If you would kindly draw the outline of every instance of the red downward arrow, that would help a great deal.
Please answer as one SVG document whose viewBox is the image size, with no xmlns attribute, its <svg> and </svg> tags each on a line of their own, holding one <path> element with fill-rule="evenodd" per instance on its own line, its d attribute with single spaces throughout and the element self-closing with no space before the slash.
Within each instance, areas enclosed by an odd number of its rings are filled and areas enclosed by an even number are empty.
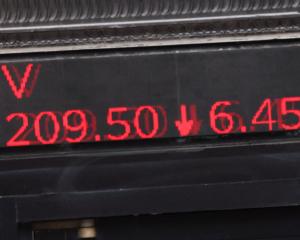
<svg viewBox="0 0 300 240">
<path fill-rule="evenodd" d="M 180 136 L 188 136 L 193 128 L 194 122 L 193 120 L 187 120 L 187 109 L 186 105 L 181 105 L 181 120 L 179 120 L 175 121 L 175 124 L 179 132 Z"/>
</svg>

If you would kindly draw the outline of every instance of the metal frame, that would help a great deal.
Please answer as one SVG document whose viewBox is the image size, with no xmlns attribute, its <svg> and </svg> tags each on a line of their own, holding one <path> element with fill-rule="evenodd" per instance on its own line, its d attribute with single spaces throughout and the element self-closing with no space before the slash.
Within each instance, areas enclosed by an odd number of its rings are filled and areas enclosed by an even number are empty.
<svg viewBox="0 0 300 240">
<path fill-rule="evenodd" d="M 62 0 L 57 1 L 47 0 L 0 0 L 0 54 L 28 52 L 63 51 L 87 49 L 139 47 L 169 45 L 243 41 L 299 38 L 299 31 L 300 27 L 299 14 L 300 2 L 296 0 L 168 0 L 80 0 L 76 1 Z"/>
</svg>

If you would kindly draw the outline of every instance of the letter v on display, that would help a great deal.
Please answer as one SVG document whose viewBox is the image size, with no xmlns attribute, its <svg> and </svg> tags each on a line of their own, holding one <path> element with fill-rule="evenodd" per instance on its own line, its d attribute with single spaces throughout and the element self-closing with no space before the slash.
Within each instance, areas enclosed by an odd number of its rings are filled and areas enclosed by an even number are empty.
<svg viewBox="0 0 300 240">
<path fill-rule="evenodd" d="M 24 98 L 24 97 L 28 98 L 31 96 L 35 86 L 41 68 L 41 64 L 35 64 L 29 63 L 31 64 L 27 64 L 24 72 L 22 76 L 19 69 L 16 66 L 12 65 L 10 66 L 5 64 L 1 65 L 1 70 L 12 92 L 16 98 L 20 100 Z"/>
</svg>

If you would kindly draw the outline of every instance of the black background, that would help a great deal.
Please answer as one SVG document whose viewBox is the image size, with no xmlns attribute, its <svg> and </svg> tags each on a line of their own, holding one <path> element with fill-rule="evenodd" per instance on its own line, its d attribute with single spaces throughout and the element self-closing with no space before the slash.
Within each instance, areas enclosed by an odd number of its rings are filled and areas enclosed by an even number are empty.
<svg viewBox="0 0 300 240">
<path fill-rule="evenodd" d="M 198 117 L 203 121 L 201 136 L 214 134 L 210 127 L 209 120 L 209 112 L 213 104 L 217 101 L 237 101 L 241 103 L 227 109 L 242 115 L 248 128 L 252 118 L 265 98 L 274 99 L 299 95 L 298 84 L 300 70 L 298 60 L 300 48 L 296 43 L 286 46 L 279 46 L 275 48 L 267 45 L 258 47 L 253 46 L 217 47 L 192 47 L 172 49 L 154 50 L 150 53 L 145 50 L 132 51 L 107 52 L 51 54 L 46 57 L 42 55 L 21 56 L 16 59 L 1 57 L 0 64 L 15 65 L 23 75 L 26 63 L 42 64 L 36 86 L 30 98 L 16 99 L 2 73 L 0 75 L 0 97 L 3 103 L 0 107 L 0 143 L 3 147 L 7 140 L 11 138 L 21 126 L 21 121 L 16 120 L 6 123 L 5 119 L 7 115 L 15 112 L 38 113 L 44 111 L 65 111 L 73 109 L 90 109 L 97 117 L 97 133 L 104 135 L 109 133 L 117 135 L 122 133 L 122 129 L 115 127 L 108 127 L 106 121 L 108 108 L 115 107 L 136 107 L 145 105 L 162 106 L 167 110 L 168 118 L 168 130 L 165 137 L 179 137 L 174 121 L 180 119 L 180 104 L 197 104 Z M 256 131 L 268 131 L 268 125 L 257 127 Z"/>
<path fill-rule="evenodd" d="M 138 237 L 144 232 L 149 234 L 149 239 L 175 235 L 181 237 L 180 233 L 191 235 L 195 226 L 196 237 L 204 236 L 197 226 L 188 224 L 177 229 L 183 223 L 181 219 L 191 219 L 189 214 L 184 218 L 179 213 L 199 212 L 199 218 L 205 217 L 201 211 L 211 211 L 260 208 L 299 206 L 300 201 L 299 184 L 299 139 L 296 135 L 263 133 L 256 135 L 235 136 L 213 139 L 186 139 L 182 142 L 175 139 L 166 139 L 95 144 L 49 146 L 21 149 L 3 149 L 0 156 L 0 187 L 1 191 L 0 212 L 0 233 L 1 239 L 32 239 L 32 222 L 129 216 L 156 215 L 148 221 L 155 223 L 152 228 L 144 227 L 142 216 L 140 225 L 134 225 L 135 218 L 121 218 L 121 224 L 112 219 L 112 225 L 99 224 L 107 237 L 127 234 L 138 229 L 142 229 Z M 268 94 L 267 98 L 297 94 L 299 44 L 288 42 L 280 43 L 256 44 L 198 47 L 199 54 L 198 61 L 205 59 L 220 63 L 216 71 L 208 71 L 210 75 L 227 76 L 236 75 L 240 79 L 253 80 L 246 83 L 250 86 L 240 83 L 238 87 L 243 87 L 244 94 L 227 90 L 221 93 L 222 86 L 218 85 L 212 99 L 235 93 L 243 99 L 248 99 L 247 106 L 235 110 L 244 111 L 251 108 L 254 113 L 266 95 L 258 99 L 252 97 L 259 93 Z M 296 229 L 298 214 L 293 208 L 276 211 L 268 215 L 267 209 L 256 212 L 253 225 L 248 220 L 252 213 L 241 213 L 242 218 L 247 218 L 245 228 L 241 226 L 241 218 L 235 214 L 233 229 L 238 231 L 237 235 L 230 230 L 223 236 L 235 235 L 238 240 L 252 232 L 249 238 L 276 239 L 297 237 Z M 39 111 L 49 107 L 50 102 L 32 101 L 46 97 L 69 99 L 54 108 L 64 108 L 63 104 L 71 104 L 72 92 L 66 92 L 65 96 L 55 93 L 36 91 L 44 85 L 43 77 L 47 69 L 41 75 L 33 95 L 22 104 L 16 100 L 4 79 L 0 88 L 10 108 L 3 104 L 8 112 L 35 109 Z M 158 58 L 152 63 L 165 66 L 164 58 L 176 55 L 178 59 L 187 58 L 187 52 L 194 52 L 195 48 L 183 47 L 181 48 L 161 48 L 167 55 L 159 59 L 157 49 L 139 49 L 127 51 L 105 51 L 96 53 L 107 57 L 105 61 L 112 61 L 118 56 L 134 56 L 138 58 Z M 178 223 L 170 223 L 159 237 L 160 218 L 165 221 L 163 214 L 178 214 Z M 48 59 L 55 59 L 58 55 L 69 58 L 91 56 L 92 52 L 80 52 L 76 54 L 62 53 L 48 55 Z M 181 89 L 187 88 L 188 77 L 193 78 L 195 83 L 202 80 L 190 70 L 184 78 Z M 46 55 L 42 55 L 15 56 L 23 64 Z M 268 233 L 259 235 L 257 219 L 269 215 L 261 225 L 263 231 L 268 228 Z M 244 66 L 243 71 L 238 71 L 231 66 L 234 59 L 236 64 Z M 64 77 L 55 79 L 46 74 L 48 81 L 58 84 Z M 115 226 L 123 225 L 124 221 L 128 223 L 128 227 L 115 232 Z M 220 232 L 213 229 L 211 233 L 219 240 Z M 16 61 L 11 57 L 4 57 L 5 63 Z M 211 214 L 212 219 L 210 227 L 215 228 L 215 217 Z M 169 234 L 165 231 L 175 228 L 179 231 Z M 226 213 L 223 219 L 227 223 L 230 218 Z M 200 73 L 204 69 L 196 68 L 194 73 Z M 225 84 L 232 78 L 221 78 Z M 160 78 L 156 83 L 163 82 L 166 78 Z M 127 98 L 129 102 L 135 102 L 134 98 Z M 137 71 L 150 72 L 145 69 L 137 69 Z M 189 92 L 194 92 L 196 88 L 189 88 Z M 260 88 L 263 84 L 271 89 Z M 227 84 L 224 88 L 235 88 Z M 26 231 L 26 238 L 22 234 L 22 230 Z M 185 97 L 192 99 L 192 93 Z M 258 92 L 249 91 L 251 87 Z M 134 96 L 141 94 L 133 91 Z M 117 69 L 111 64 L 110 69 Z M 155 75 L 163 74 L 153 71 Z M 175 109 L 173 115 L 179 114 Z M 21 228 L 27 224 L 26 230 Z M 280 233 L 281 229 L 288 232 Z M 103 83 L 100 77 L 99 84 Z M 176 102 L 171 103 L 177 106 Z"/>
</svg>

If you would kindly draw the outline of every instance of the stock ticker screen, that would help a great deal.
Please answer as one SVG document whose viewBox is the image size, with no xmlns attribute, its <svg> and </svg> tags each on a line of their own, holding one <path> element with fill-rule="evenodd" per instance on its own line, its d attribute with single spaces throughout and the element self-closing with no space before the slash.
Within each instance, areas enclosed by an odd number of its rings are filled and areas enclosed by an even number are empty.
<svg viewBox="0 0 300 240">
<path fill-rule="evenodd" d="M 0 107 L 0 147 L 22 147 L 34 145 L 69 144 L 88 142 L 118 141 L 163 138 L 176 138 L 196 136 L 201 137 L 216 135 L 245 134 L 259 132 L 265 133 L 279 131 L 297 131 L 300 127 L 300 66 L 299 61 L 300 47 L 294 45 L 282 47 L 264 47 L 206 48 L 195 47 L 159 50 L 96 51 L 88 52 L 7 56 L 0 56 L 0 98 L 2 103 Z"/>
</svg>

